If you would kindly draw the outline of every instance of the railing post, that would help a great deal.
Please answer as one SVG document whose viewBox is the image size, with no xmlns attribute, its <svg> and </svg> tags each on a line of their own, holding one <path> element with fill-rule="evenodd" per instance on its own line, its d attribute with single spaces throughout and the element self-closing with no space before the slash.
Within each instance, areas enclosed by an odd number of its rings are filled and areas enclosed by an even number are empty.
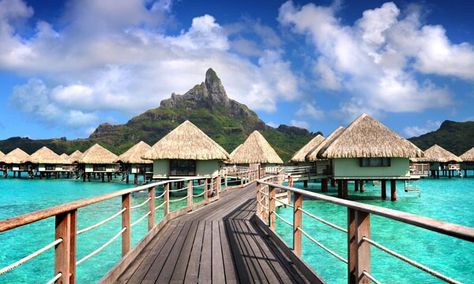
<svg viewBox="0 0 474 284">
<path fill-rule="evenodd" d="M 169 196 L 170 182 L 169 182 L 164 185 L 164 210 L 163 208 L 164 214 L 164 218 L 167 218 L 169 213 Z"/>
<path fill-rule="evenodd" d="M 148 194 L 149 200 L 148 204 L 150 213 L 148 216 L 148 231 L 149 231 L 154 227 L 155 215 L 155 195 L 156 197 L 155 191 L 155 187 L 152 187 L 148 189 Z"/>
<path fill-rule="evenodd" d="M 363 237 L 370 238 L 370 214 L 368 213 L 349 208 L 348 209 L 348 283 L 369 283 L 372 281 L 362 273 L 365 271 L 370 274 L 370 244 L 361 240 Z"/>
<path fill-rule="evenodd" d="M 77 233 L 77 210 L 72 210 L 74 211 L 71 211 L 70 234 L 70 250 L 69 271 L 69 275 L 70 273 L 69 282 L 71 284 L 75 284 L 76 282 L 76 257 L 77 245 L 76 241 Z"/>
<path fill-rule="evenodd" d="M 303 199 L 303 195 L 295 192 L 294 195 L 294 201 L 293 206 L 294 204 L 293 221 L 293 250 L 296 255 L 300 257 L 302 254 L 302 231 L 301 233 L 300 229 L 302 226 L 302 211 L 301 211 L 303 203 L 302 204 Z"/>
<path fill-rule="evenodd" d="M 122 214 L 122 229 L 126 228 L 125 229 L 125 230 L 122 234 L 122 257 L 126 255 L 130 250 L 131 244 L 131 195 L 132 194 L 129 193 L 122 195 L 122 209 L 126 209 L 125 210 Z"/>
<path fill-rule="evenodd" d="M 224 176 L 224 180 L 225 178 L 224 183 L 224 188 L 227 188 L 228 184 L 227 178 L 227 174 L 225 175 Z"/>
<path fill-rule="evenodd" d="M 219 174 L 216 178 L 216 193 L 217 199 L 220 199 L 221 185 L 221 177 Z"/>
<path fill-rule="evenodd" d="M 187 203 L 188 211 L 191 211 L 193 206 L 193 180 L 189 180 L 188 182 L 187 191 Z"/>
<path fill-rule="evenodd" d="M 239 174 L 240 178 L 241 185 L 242 187 L 244 183 L 244 179 L 243 176 L 245 176 L 241 173 Z"/>
<path fill-rule="evenodd" d="M 275 212 L 275 202 L 276 188 L 272 186 L 269 186 L 269 226 L 271 230 L 275 230 L 276 217 Z"/>
<path fill-rule="evenodd" d="M 209 203 L 209 180 L 210 179 L 206 178 L 204 184 L 204 192 L 205 190 L 204 197 L 205 203 Z"/>
<path fill-rule="evenodd" d="M 256 186 L 256 190 L 257 206 L 256 210 L 257 216 L 258 217 L 261 219 L 262 219 L 261 213 L 262 209 L 261 204 L 261 189 L 262 185 L 257 181 Z"/>
<path fill-rule="evenodd" d="M 75 274 L 71 274 L 71 260 L 73 257 L 71 253 L 75 252 L 75 249 L 71 251 L 71 239 L 76 236 L 71 236 L 72 215 L 71 212 L 68 212 L 56 215 L 55 220 L 55 240 L 62 239 L 62 242 L 55 246 L 55 265 L 54 276 L 61 272 L 62 276 L 56 282 L 63 283 L 70 283 L 70 277 L 75 278 Z M 73 266 L 75 267 L 75 260 Z"/>
</svg>

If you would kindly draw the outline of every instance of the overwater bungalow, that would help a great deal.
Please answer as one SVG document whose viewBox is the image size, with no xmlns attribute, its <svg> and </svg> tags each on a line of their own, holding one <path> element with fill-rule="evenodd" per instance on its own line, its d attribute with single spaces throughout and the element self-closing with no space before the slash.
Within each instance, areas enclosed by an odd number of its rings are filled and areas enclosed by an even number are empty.
<svg viewBox="0 0 474 284">
<path fill-rule="evenodd" d="M 411 180 L 409 168 L 409 158 L 416 157 L 422 157 L 423 152 L 411 142 L 403 138 L 378 121 L 366 114 L 363 114 L 356 119 L 334 139 L 331 143 L 327 145 L 318 154 L 319 157 L 331 160 L 332 168 L 332 178 L 338 181 L 338 190 L 339 196 L 347 197 L 348 192 L 347 187 L 348 181 L 354 181 L 356 189 L 366 181 L 380 180 L 382 189 L 381 192 L 382 199 L 386 199 L 386 182 L 390 180 L 391 190 L 391 200 L 396 200 L 396 180 Z"/>
<path fill-rule="evenodd" d="M 17 177 L 21 178 L 22 172 L 26 172 L 29 176 L 32 172 L 31 164 L 29 161 L 29 155 L 21 149 L 17 148 L 0 158 L 0 163 L 4 164 L 4 177 L 8 177 L 8 171 L 13 171 L 13 177 Z"/>
<path fill-rule="evenodd" d="M 1 150 L 0 153 L 0 171 L 2 172 L 2 176 L 5 171 L 3 162 L 1 162 L 1 160 L 5 155 Z"/>
<path fill-rule="evenodd" d="M 127 183 L 129 183 L 129 175 L 132 174 L 134 175 L 134 184 L 138 184 L 138 176 L 142 174 L 144 182 L 145 181 L 153 176 L 153 161 L 146 159 L 142 158 L 147 152 L 151 150 L 151 146 L 144 142 L 141 141 L 135 145 L 125 152 L 118 157 L 117 161 L 121 166 L 121 172 L 123 173 Z"/>
<path fill-rule="evenodd" d="M 321 135 L 319 134 L 314 137 L 298 151 L 294 155 L 290 160 L 290 163 L 297 167 L 293 170 L 292 168 L 287 167 L 287 172 L 290 171 L 292 180 L 298 180 L 304 182 L 304 187 L 307 187 L 309 180 L 318 178 L 318 173 L 317 168 L 315 163 L 312 163 L 306 160 L 306 156 L 322 143 L 326 139 Z"/>
<path fill-rule="evenodd" d="M 195 125 L 189 121 L 185 121 L 152 146 L 151 150 L 143 156 L 143 158 L 153 160 L 153 179 L 167 179 L 179 177 L 183 177 L 198 176 L 208 178 L 218 177 L 219 171 L 225 160 L 229 159 L 229 155 L 226 150 L 214 141 Z"/>
<path fill-rule="evenodd" d="M 282 159 L 281 159 L 273 148 L 260 132 L 254 130 L 249 136 L 244 143 L 240 145 L 232 152 L 229 163 L 236 165 L 253 167 L 254 165 L 258 165 L 258 166 L 267 170 L 283 163 Z"/>
<path fill-rule="evenodd" d="M 449 151 L 436 144 L 424 151 L 424 157 L 411 159 L 413 164 L 424 163 L 428 164 L 431 176 L 437 178 L 441 176 L 448 176 L 450 179 L 454 174 L 455 169 L 459 169 L 459 165 L 462 161 L 462 159 Z"/>
<path fill-rule="evenodd" d="M 69 156 L 69 162 L 73 163 L 71 164 L 77 163 L 79 162 L 83 154 L 81 151 L 77 150 L 75 151 L 71 154 Z"/>
<path fill-rule="evenodd" d="M 45 177 L 49 178 L 53 176 L 56 178 L 61 174 L 67 171 L 67 169 L 63 167 L 69 162 L 66 159 L 62 158 L 52 150 L 44 146 L 35 152 L 29 157 L 29 161 L 35 166 L 36 174 L 41 178 Z"/>
<path fill-rule="evenodd" d="M 474 171 L 474 147 L 472 147 L 472 148 L 461 155 L 460 158 L 462 159 L 461 168 L 463 171 L 464 169 L 464 177 L 467 177 L 468 175 L 468 170 Z"/>
<path fill-rule="evenodd" d="M 79 161 L 79 167 L 83 174 L 83 181 L 87 180 L 91 181 L 91 177 L 100 177 L 103 183 L 106 176 L 109 183 L 112 179 L 112 175 L 117 173 L 119 171 L 119 167 L 117 163 L 118 156 L 98 144 L 95 144 L 83 153 Z"/>
</svg>

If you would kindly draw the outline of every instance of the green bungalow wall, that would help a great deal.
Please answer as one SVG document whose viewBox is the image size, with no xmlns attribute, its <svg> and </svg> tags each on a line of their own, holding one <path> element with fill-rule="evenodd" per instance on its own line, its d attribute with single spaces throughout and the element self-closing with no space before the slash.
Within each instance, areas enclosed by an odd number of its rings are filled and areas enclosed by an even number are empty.
<svg viewBox="0 0 474 284">
<path fill-rule="evenodd" d="M 220 167 L 221 161 L 215 160 L 196 160 L 196 176 L 209 177 L 214 177 L 218 175 Z M 165 179 L 169 178 L 170 168 L 170 160 L 155 160 L 153 166 L 153 179 Z"/>
<path fill-rule="evenodd" d="M 360 164 L 359 158 L 353 158 L 349 159 L 332 159 L 333 170 L 334 178 L 377 178 L 386 177 L 405 178 L 410 176 L 409 167 L 409 159 L 405 158 L 391 158 L 391 165 L 388 167 L 361 167 Z"/>
<path fill-rule="evenodd" d="M 94 171 L 94 165 L 92 164 L 86 164 L 85 167 L 85 172 L 87 173 L 100 172 L 109 173 L 113 173 L 117 171 L 117 165 L 115 164 L 105 164 L 105 171 Z"/>
</svg>

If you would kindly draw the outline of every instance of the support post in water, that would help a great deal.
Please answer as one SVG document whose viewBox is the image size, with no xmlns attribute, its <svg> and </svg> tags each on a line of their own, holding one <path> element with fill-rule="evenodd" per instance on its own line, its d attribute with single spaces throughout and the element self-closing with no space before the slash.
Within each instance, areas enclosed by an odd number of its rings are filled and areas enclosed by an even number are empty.
<svg viewBox="0 0 474 284">
<path fill-rule="evenodd" d="M 148 217 L 148 231 L 149 231 L 154 227 L 155 213 L 155 198 L 156 196 L 155 191 L 155 187 L 152 187 L 148 189 L 148 196 L 149 200 L 148 204 L 150 213 Z"/>
<path fill-rule="evenodd" d="M 370 274 L 370 244 L 362 240 L 363 237 L 370 238 L 370 214 L 368 213 L 349 208 L 348 209 L 348 283 L 354 284 L 355 283 L 371 283 L 371 281 L 368 277 L 364 275 L 364 271 Z"/>
<path fill-rule="evenodd" d="M 129 193 L 122 195 L 122 209 L 126 209 L 122 212 L 122 229 L 126 228 L 125 229 L 125 230 L 122 234 L 122 257 L 126 255 L 130 250 L 131 244 L 131 195 L 132 194 Z"/>
<path fill-rule="evenodd" d="M 275 209 L 275 205 L 276 201 L 275 200 L 276 192 L 276 188 L 272 186 L 269 186 L 269 225 L 270 229 L 274 231 L 275 229 L 276 220 Z"/>
<path fill-rule="evenodd" d="M 294 195 L 294 201 L 293 206 L 294 204 L 293 213 L 293 250 L 295 254 L 299 257 L 301 257 L 302 253 L 302 231 L 301 233 L 300 229 L 302 226 L 302 211 L 301 211 L 303 203 L 302 204 L 303 199 L 303 195 L 295 192 Z"/>
<path fill-rule="evenodd" d="M 387 195 L 386 190 L 386 180 L 381 180 L 381 198 L 382 200 L 386 200 Z"/>
<path fill-rule="evenodd" d="M 396 182 L 397 181 L 392 179 L 391 182 L 391 201 L 396 201 L 397 199 Z"/>
</svg>

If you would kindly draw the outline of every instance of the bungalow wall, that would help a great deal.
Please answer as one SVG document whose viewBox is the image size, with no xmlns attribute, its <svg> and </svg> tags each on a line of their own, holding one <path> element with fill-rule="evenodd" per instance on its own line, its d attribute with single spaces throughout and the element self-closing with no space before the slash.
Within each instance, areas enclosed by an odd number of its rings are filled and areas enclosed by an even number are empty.
<svg viewBox="0 0 474 284">
<path fill-rule="evenodd" d="M 474 162 L 463 162 L 461 165 L 461 169 L 470 170 L 474 170 Z"/>
<path fill-rule="evenodd" d="M 350 158 L 346 159 L 332 159 L 333 170 L 334 178 L 348 178 L 352 177 L 363 178 L 391 177 L 410 177 L 409 166 L 409 159 L 405 158 L 390 158 L 390 166 L 384 166 L 376 167 L 372 166 L 362 167 L 359 158 Z"/>
<path fill-rule="evenodd" d="M 221 162 L 217 160 L 197 160 L 196 163 L 195 176 L 213 177 L 218 176 Z M 155 160 L 153 166 L 153 179 L 165 179 L 170 177 L 170 160 Z M 180 177 L 181 175 L 175 175 Z M 182 175 L 183 176 L 187 175 Z"/>
<path fill-rule="evenodd" d="M 131 164 L 130 166 L 129 164 L 130 173 L 133 174 L 153 173 L 153 164 Z"/>
<path fill-rule="evenodd" d="M 38 171 L 41 172 L 58 172 L 65 171 L 64 166 L 65 168 L 65 165 L 59 164 L 39 164 L 38 167 Z"/>
<path fill-rule="evenodd" d="M 112 173 L 117 171 L 117 165 L 115 164 L 108 164 L 98 165 L 90 164 L 86 164 L 85 167 L 85 172 L 88 173 L 98 172 L 103 173 Z"/>
</svg>

